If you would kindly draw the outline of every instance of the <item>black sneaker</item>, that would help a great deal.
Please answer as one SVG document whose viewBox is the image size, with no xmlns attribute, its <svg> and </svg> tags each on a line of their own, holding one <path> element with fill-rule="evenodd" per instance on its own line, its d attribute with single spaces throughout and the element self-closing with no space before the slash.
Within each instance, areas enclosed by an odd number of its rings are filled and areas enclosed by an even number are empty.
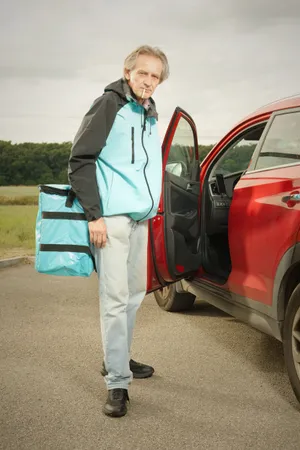
<svg viewBox="0 0 300 450">
<path fill-rule="evenodd" d="M 108 395 L 106 403 L 103 408 L 103 412 L 108 416 L 115 417 L 121 417 L 126 415 L 127 411 L 127 407 L 126 403 L 129 401 L 128 390 L 120 388 L 116 388 L 108 391 Z"/>
<path fill-rule="evenodd" d="M 154 372 L 154 368 L 150 366 L 145 364 L 139 363 L 131 359 L 130 362 L 130 370 L 131 370 L 133 374 L 133 378 L 142 379 L 144 378 L 148 378 L 152 376 Z"/>
<path fill-rule="evenodd" d="M 139 379 L 148 378 L 152 376 L 154 372 L 154 368 L 150 366 L 145 364 L 139 363 L 131 359 L 129 363 L 130 367 L 130 371 L 131 370 L 133 374 L 133 378 Z M 106 377 L 107 373 L 104 362 L 101 370 L 101 374 Z"/>
</svg>

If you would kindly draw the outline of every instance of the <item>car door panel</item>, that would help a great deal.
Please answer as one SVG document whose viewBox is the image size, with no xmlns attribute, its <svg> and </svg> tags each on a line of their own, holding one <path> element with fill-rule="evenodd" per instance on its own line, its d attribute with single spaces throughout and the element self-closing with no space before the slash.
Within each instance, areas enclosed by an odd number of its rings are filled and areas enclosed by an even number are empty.
<svg viewBox="0 0 300 450">
<path fill-rule="evenodd" d="M 167 255 L 168 265 L 176 276 L 180 276 L 183 269 L 187 272 L 193 271 L 198 269 L 200 262 L 200 255 L 197 247 L 199 244 L 199 232 L 200 234 L 198 205 L 199 197 L 199 183 L 194 184 L 193 189 L 198 191 L 196 194 L 187 190 L 188 182 L 184 180 L 184 182 L 173 175 L 166 173 L 165 180 L 165 203 L 166 207 L 165 218 L 165 224 L 168 244 Z M 184 183 L 185 187 L 182 186 Z"/>
<path fill-rule="evenodd" d="M 300 110 L 275 112 L 270 120 L 246 174 L 242 176 L 235 189 L 229 217 L 229 239 L 232 263 L 232 270 L 228 282 L 229 289 L 240 296 L 246 297 L 263 304 L 271 306 L 273 302 L 274 281 L 280 262 L 288 250 L 294 247 L 299 230 L 300 218 L 300 203 L 287 200 L 287 196 L 300 191 L 300 179 L 299 175 L 300 159 L 299 138 Z"/>
<path fill-rule="evenodd" d="M 231 205 L 229 217 L 229 240 L 232 264 L 232 270 L 228 282 L 229 289 L 237 294 L 271 306 L 273 286 L 277 268 L 284 253 L 295 244 L 300 221 L 300 204 L 295 205 L 292 211 L 282 199 L 288 193 L 296 189 L 300 190 L 299 166 L 285 167 L 264 171 L 259 173 L 255 172 L 244 175 L 236 186 L 233 201 Z"/>
<path fill-rule="evenodd" d="M 201 262 L 199 246 L 200 223 L 199 204 L 200 183 L 199 178 L 198 146 L 196 128 L 192 118 L 180 108 L 176 108 L 168 129 L 162 148 L 163 156 L 163 177 L 162 196 L 157 216 L 149 222 L 149 242 L 152 250 L 148 252 L 148 282 L 147 287 L 149 292 L 187 276 L 198 269 Z M 180 173 L 173 169 L 177 164 L 181 165 Z M 156 285 L 159 280 L 159 286 Z"/>
</svg>

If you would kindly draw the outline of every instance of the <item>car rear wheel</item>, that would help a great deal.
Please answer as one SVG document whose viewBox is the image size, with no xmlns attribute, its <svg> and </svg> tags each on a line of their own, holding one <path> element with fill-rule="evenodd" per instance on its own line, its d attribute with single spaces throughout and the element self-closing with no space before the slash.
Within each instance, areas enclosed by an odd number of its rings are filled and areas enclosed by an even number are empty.
<svg viewBox="0 0 300 450">
<path fill-rule="evenodd" d="M 177 312 L 191 309 L 194 303 L 195 299 L 194 295 L 186 292 L 182 293 L 177 292 L 176 289 L 175 283 L 154 292 L 155 298 L 159 306 L 163 309 L 167 311 L 173 312 Z"/>
<path fill-rule="evenodd" d="M 295 394 L 300 403 L 300 283 L 293 292 L 290 298 L 285 315 L 283 335 L 283 344 L 285 361 L 290 381 Z"/>
</svg>

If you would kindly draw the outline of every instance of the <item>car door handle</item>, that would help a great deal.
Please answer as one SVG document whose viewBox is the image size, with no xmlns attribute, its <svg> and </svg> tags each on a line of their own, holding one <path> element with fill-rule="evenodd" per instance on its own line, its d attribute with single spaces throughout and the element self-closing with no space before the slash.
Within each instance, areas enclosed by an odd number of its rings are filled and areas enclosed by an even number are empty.
<svg viewBox="0 0 300 450">
<path fill-rule="evenodd" d="M 196 181 L 193 182 L 189 182 L 186 187 L 186 190 L 190 192 L 191 191 L 193 191 L 193 186 L 197 185 L 198 184 L 200 183 Z"/>
<path fill-rule="evenodd" d="M 286 203 L 291 202 L 300 202 L 300 195 L 299 193 L 295 194 L 297 193 L 293 194 L 290 195 L 286 196 L 285 195 L 282 199 L 282 202 Z"/>
</svg>

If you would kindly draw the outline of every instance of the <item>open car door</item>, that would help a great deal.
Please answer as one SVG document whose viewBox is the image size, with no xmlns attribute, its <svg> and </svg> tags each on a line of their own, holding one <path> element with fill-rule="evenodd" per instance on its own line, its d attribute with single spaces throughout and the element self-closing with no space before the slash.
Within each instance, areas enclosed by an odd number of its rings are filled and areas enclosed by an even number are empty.
<svg viewBox="0 0 300 450">
<path fill-rule="evenodd" d="M 196 126 L 192 118 L 180 108 L 176 108 L 168 128 L 162 145 L 163 163 L 163 177 L 162 194 L 157 216 L 149 221 L 148 270 L 148 276 L 147 291 L 150 292 L 191 275 L 198 270 L 201 263 L 200 250 L 200 168 L 198 154 L 198 147 Z"/>
</svg>

